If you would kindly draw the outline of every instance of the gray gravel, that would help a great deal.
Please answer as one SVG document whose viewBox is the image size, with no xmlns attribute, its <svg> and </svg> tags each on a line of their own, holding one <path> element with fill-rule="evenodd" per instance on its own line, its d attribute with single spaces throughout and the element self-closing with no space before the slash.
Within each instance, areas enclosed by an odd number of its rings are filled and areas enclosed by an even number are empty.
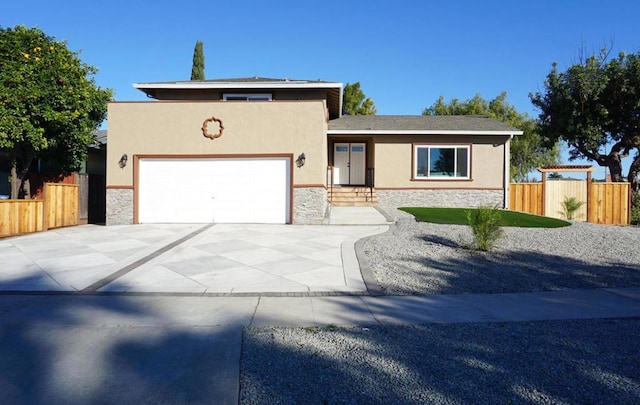
<svg viewBox="0 0 640 405">
<path fill-rule="evenodd" d="M 466 403 L 561 404 L 572 403 L 623 404 L 640 403 L 640 319 L 624 320 L 590 320 L 517 323 L 484 323 L 413 326 L 381 326 L 313 330 L 301 328 L 264 328 L 247 330 L 244 335 L 241 374 L 241 404 L 402 404 L 409 403 L 459 404 Z"/>
<path fill-rule="evenodd" d="M 469 323 L 408 326 L 377 325 L 368 327 L 312 328 L 258 328 L 245 330 L 243 338 L 240 403 L 245 404 L 424 404 L 510 403 L 515 404 L 640 404 L 640 319 L 601 319 L 512 323 Z M 505 228 L 505 236 L 492 253 L 477 253 L 464 248 L 472 239 L 466 226 L 439 225 L 415 222 L 412 216 L 397 210 L 386 211 L 398 223 L 388 232 L 369 239 L 365 244 L 365 250 L 377 280 L 387 294 L 446 294 L 545 291 L 572 288 L 630 287 L 640 286 L 640 228 L 575 223 L 570 227 L 551 229 Z"/>
<path fill-rule="evenodd" d="M 431 224 L 414 221 L 412 216 L 397 210 L 386 210 L 397 222 L 389 232 L 371 238 L 363 245 L 374 275 L 385 293 L 390 295 L 485 293 L 548 291 L 579 288 L 630 287 L 640 286 L 640 227 L 608 226 L 577 222 L 568 227 L 550 229 L 504 227 L 504 236 L 498 243 L 494 251 L 487 253 L 474 251 L 466 248 L 473 238 L 468 226 Z"/>
</svg>

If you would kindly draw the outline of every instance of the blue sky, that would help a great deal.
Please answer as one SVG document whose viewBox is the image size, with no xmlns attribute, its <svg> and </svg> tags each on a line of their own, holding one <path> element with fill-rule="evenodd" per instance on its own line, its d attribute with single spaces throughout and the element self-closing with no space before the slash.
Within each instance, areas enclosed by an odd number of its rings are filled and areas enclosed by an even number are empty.
<svg viewBox="0 0 640 405">
<path fill-rule="evenodd" d="M 467 99 L 478 93 L 489 100 L 503 91 L 508 91 L 508 100 L 522 112 L 536 116 L 527 94 L 541 89 L 552 62 L 557 61 L 561 70 L 576 62 L 581 47 L 592 53 L 605 46 L 613 49 L 614 55 L 623 50 L 629 53 L 640 52 L 640 2 L 632 0 L 483 1 L 336 1 L 273 0 L 268 2 L 240 0 L 232 1 L 134 1 L 112 0 L 103 2 L 30 0 L 4 2 L 0 12 L 0 27 L 10 27 L 16 25 L 37 26 L 49 35 L 66 40 L 70 50 L 82 51 L 81 59 L 99 68 L 96 78 L 98 85 L 114 89 L 116 100 L 145 100 L 144 94 L 132 88 L 131 83 L 189 79 L 195 40 L 204 41 L 206 78 L 259 76 L 280 78 L 319 79 L 346 83 L 360 81 L 364 92 L 375 101 L 379 114 L 419 114 L 439 97 Z M 603 177 L 605 172 L 601 168 L 594 176 Z"/>
</svg>

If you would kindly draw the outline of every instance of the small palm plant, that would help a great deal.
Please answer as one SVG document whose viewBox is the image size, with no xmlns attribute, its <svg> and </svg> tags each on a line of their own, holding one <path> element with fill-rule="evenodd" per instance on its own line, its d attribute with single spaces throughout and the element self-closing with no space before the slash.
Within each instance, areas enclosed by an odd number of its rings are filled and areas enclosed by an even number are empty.
<svg viewBox="0 0 640 405">
<path fill-rule="evenodd" d="M 474 247 L 479 250 L 488 251 L 492 249 L 503 234 L 501 227 L 502 219 L 501 213 L 497 206 L 495 207 L 481 206 L 474 210 L 470 210 L 466 211 L 468 224 L 471 228 L 474 238 Z"/>
<path fill-rule="evenodd" d="M 586 203 L 578 201 L 576 197 L 571 197 L 565 196 L 564 200 L 561 204 L 563 210 L 558 212 L 568 220 L 573 220 L 576 216 L 577 211 Z"/>
</svg>

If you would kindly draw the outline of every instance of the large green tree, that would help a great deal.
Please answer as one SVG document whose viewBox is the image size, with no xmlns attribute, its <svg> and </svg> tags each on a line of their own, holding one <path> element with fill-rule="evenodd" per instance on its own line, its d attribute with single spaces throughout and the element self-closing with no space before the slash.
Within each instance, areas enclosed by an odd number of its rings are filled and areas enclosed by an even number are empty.
<svg viewBox="0 0 640 405">
<path fill-rule="evenodd" d="M 569 148 L 570 159 L 583 158 L 609 168 L 613 182 L 624 181 L 622 170 L 622 160 L 635 152 L 627 179 L 638 189 L 637 179 L 640 168 L 640 158 L 638 153 L 640 146 L 640 54 L 620 54 L 617 58 L 609 60 L 607 51 L 603 51 L 585 58 L 570 67 L 564 72 L 560 72 L 556 63 L 552 64 L 552 68 L 545 81 L 544 90 L 530 95 L 531 101 L 540 111 L 538 120 L 541 134 L 549 144 L 562 140 Z"/>
<path fill-rule="evenodd" d="M 191 76 L 191 80 L 205 80 L 205 75 L 204 71 L 205 67 L 205 61 L 204 57 L 203 44 L 201 41 L 197 41 L 195 45 L 193 57 Z"/>
<path fill-rule="evenodd" d="M 432 106 L 423 110 L 423 115 L 480 115 L 490 117 L 523 131 L 523 135 L 514 137 L 510 147 L 511 160 L 510 165 L 511 181 L 523 181 L 528 179 L 528 174 L 538 166 L 558 163 L 560 156 L 558 145 L 546 145 L 538 133 L 535 120 L 531 118 L 525 113 L 518 112 L 516 108 L 505 100 L 508 93 L 504 92 L 492 100 L 486 100 L 478 94 L 470 99 L 461 101 L 455 98 L 447 102 L 442 95 Z"/>
<path fill-rule="evenodd" d="M 77 171 L 86 157 L 88 146 L 95 142 L 93 132 L 105 118 L 107 102 L 113 97 L 111 91 L 97 87 L 93 78 L 97 70 L 81 61 L 77 52 L 70 51 L 65 43 L 48 36 L 39 29 L 17 26 L 13 28 L 0 28 L 0 150 L 8 155 L 12 173 L 12 198 L 29 197 L 28 168 L 36 157 L 56 163 L 63 172 Z"/>
<path fill-rule="evenodd" d="M 352 84 L 348 83 L 345 86 L 343 94 L 343 114 L 350 115 L 375 115 L 377 111 L 375 104 L 371 98 L 367 97 L 362 90 L 359 81 Z"/>
</svg>

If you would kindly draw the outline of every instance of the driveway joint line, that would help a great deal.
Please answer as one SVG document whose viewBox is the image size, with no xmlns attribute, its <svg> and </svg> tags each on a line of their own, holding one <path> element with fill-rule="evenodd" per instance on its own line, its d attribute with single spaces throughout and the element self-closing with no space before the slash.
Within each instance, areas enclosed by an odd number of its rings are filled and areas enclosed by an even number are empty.
<svg viewBox="0 0 640 405">
<path fill-rule="evenodd" d="M 248 326 L 250 327 L 252 326 L 256 315 L 261 302 L 262 297 L 259 296 L 255 306 Z"/>
<path fill-rule="evenodd" d="M 191 239 L 214 226 L 216 224 L 207 224 L 200 228 L 175 241 L 172 242 L 160 248 L 146 256 L 118 270 L 106 277 L 98 281 L 79 291 L 80 294 L 86 294 L 95 293 L 102 288 L 135 269 L 183 243 Z"/>
</svg>

